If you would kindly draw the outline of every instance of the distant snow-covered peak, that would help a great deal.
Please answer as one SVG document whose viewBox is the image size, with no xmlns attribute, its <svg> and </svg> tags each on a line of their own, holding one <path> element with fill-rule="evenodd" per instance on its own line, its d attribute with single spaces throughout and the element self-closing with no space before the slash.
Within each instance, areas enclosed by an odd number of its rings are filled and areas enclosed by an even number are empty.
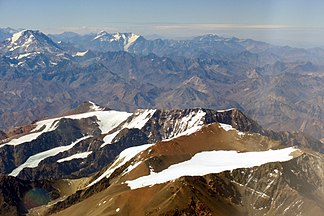
<svg viewBox="0 0 324 216">
<path fill-rule="evenodd" d="M 69 60 L 65 52 L 54 42 L 48 36 L 41 32 L 37 30 L 22 30 L 15 33 L 0 44 L 0 49 L 9 57 L 19 61 L 9 66 L 14 67 L 23 67 L 36 68 L 41 67 L 41 68 L 58 64 L 56 63 L 65 60 Z M 31 63 L 26 64 L 27 60 Z"/>
<path fill-rule="evenodd" d="M 128 50 L 131 45 L 135 43 L 140 36 L 133 33 L 131 33 L 128 38 L 127 43 L 124 43 L 125 47 L 124 45 L 125 50 Z"/>
<path fill-rule="evenodd" d="M 225 39 L 215 34 L 205 34 L 207 35 L 203 35 L 201 36 L 195 37 L 196 40 L 203 41 L 218 41 L 223 39 Z"/>
<path fill-rule="evenodd" d="M 49 38 L 44 34 L 41 32 L 37 30 L 36 31 L 32 30 L 22 30 L 12 35 L 12 37 L 7 39 L 5 46 L 6 49 L 11 52 L 16 50 L 19 53 L 31 52 L 40 51 L 39 49 L 46 47 L 46 50 L 50 50 L 50 46 L 52 48 L 58 49 L 57 45 Z"/>
<path fill-rule="evenodd" d="M 122 33 L 118 32 L 116 33 L 110 34 L 105 31 L 101 31 L 91 40 L 94 41 L 98 41 L 108 43 L 117 43 L 126 51 L 128 50 L 130 46 L 136 42 L 136 41 L 140 36 L 136 34 L 132 33 Z"/>
<path fill-rule="evenodd" d="M 24 38 L 25 39 L 31 37 L 39 38 L 40 37 L 46 38 L 47 36 L 39 31 L 37 30 L 24 30 L 20 31 L 16 33 L 15 32 L 11 38 L 9 38 L 9 39 L 11 43 L 12 44 L 16 43 L 21 39 L 22 39 L 23 36 Z"/>
<path fill-rule="evenodd" d="M 9 43 L 7 47 L 8 51 L 12 51 L 16 50 L 20 48 L 24 48 L 24 51 L 28 51 L 25 49 L 28 49 L 31 44 L 35 42 L 36 39 L 33 33 L 32 35 L 28 30 L 24 30 L 14 34 L 11 38 L 7 39 L 9 40 Z"/>
<path fill-rule="evenodd" d="M 100 31 L 93 40 L 95 40 L 99 39 L 108 34 L 106 31 Z"/>
</svg>

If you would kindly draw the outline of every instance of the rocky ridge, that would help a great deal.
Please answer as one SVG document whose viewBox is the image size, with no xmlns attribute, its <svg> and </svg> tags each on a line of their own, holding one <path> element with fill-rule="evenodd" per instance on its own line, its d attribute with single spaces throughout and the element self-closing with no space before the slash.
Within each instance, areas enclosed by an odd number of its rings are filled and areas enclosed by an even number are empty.
<svg viewBox="0 0 324 216">
<path fill-rule="evenodd" d="M 49 205 L 26 207 L 24 202 L 24 211 L 13 202 L 7 205 L 24 215 L 27 209 L 30 215 L 44 214 L 75 215 L 86 213 L 92 215 L 112 214 L 116 213 L 138 215 L 153 214 L 157 215 L 194 214 L 254 215 L 275 214 L 288 215 L 294 212 L 304 215 L 311 210 L 315 216 L 324 212 L 320 204 L 323 199 L 323 167 L 322 144 L 318 141 L 302 134 L 280 133 L 265 130 L 237 109 L 213 110 L 199 108 L 182 110 L 160 110 L 144 109 L 131 113 L 116 111 L 101 107 L 91 102 L 86 102 L 76 109 L 56 117 L 47 119 L 6 132 L 9 138 L 2 140 L 0 146 L 2 165 L 1 174 L 18 177 L 9 177 L 10 181 L 49 182 L 51 189 L 39 186 L 42 190 L 56 194 Z M 290 151 L 287 159 L 246 167 L 239 163 L 238 168 L 221 171 L 213 171 L 192 176 L 184 174 L 169 181 L 133 188 L 131 182 L 156 173 L 160 175 L 172 167 L 187 163 L 200 154 L 216 154 L 220 151 L 237 152 L 239 156 L 249 152 L 253 154 L 262 153 L 272 154 L 268 149 Z M 133 199 L 139 194 L 147 194 L 141 199 Z M 150 196 L 152 199 L 149 203 L 145 198 Z M 289 150 L 288 146 L 295 146 L 295 149 Z M 87 208 L 82 208 L 85 201 Z M 235 161 L 235 157 L 227 160 Z M 127 206 L 124 200 L 129 200 Z M 61 192 L 56 193 L 58 187 Z M 18 200 L 22 199 L 20 194 Z"/>
<path fill-rule="evenodd" d="M 301 131 L 309 134 L 318 139 L 322 139 L 323 129 L 323 66 L 321 60 L 324 52 L 320 49 L 300 49 L 289 47 L 279 47 L 257 41 L 234 38 L 225 38 L 214 35 L 208 35 L 186 40 L 147 40 L 141 36 L 130 33 L 120 33 L 112 34 L 101 32 L 82 36 L 74 33 L 48 36 L 38 31 L 25 30 L 21 31 L 5 31 L 8 38 L 0 44 L 0 72 L 1 76 L 0 95 L 2 99 L 0 106 L 0 126 L 3 130 L 49 116 L 64 112 L 76 107 L 79 103 L 91 98 L 96 102 L 115 109 L 120 109 L 132 112 L 141 107 L 161 109 L 184 109 L 194 107 L 205 107 L 210 109 L 235 107 L 243 111 L 255 119 L 265 128 L 280 131 Z M 99 42 L 99 48 L 92 44 Z"/>
</svg>

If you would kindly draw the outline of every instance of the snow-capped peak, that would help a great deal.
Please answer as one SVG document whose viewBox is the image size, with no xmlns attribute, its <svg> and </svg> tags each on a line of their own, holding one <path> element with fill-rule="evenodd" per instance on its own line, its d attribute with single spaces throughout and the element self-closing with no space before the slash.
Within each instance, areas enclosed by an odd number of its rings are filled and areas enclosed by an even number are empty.
<svg viewBox="0 0 324 216">
<path fill-rule="evenodd" d="M 92 41 L 97 41 L 109 43 L 117 43 L 126 51 L 128 50 L 130 46 L 136 42 L 136 41 L 140 36 L 133 33 L 122 33 L 118 32 L 113 34 L 110 34 L 105 31 L 100 31 Z"/>
<path fill-rule="evenodd" d="M 12 37 L 8 39 L 10 42 L 10 44 L 17 44 L 19 40 L 23 37 L 26 39 L 31 38 L 29 37 L 39 38 L 44 37 L 42 38 L 46 37 L 48 37 L 39 31 L 37 30 L 23 30 L 21 31 L 20 31 L 14 34 L 13 35 Z"/>
<path fill-rule="evenodd" d="M 104 36 L 108 34 L 106 31 L 100 31 L 93 40 L 95 40 L 99 39 Z"/>
<path fill-rule="evenodd" d="M 6 50 L 11 52 L 15 51 L 15 53 L 27 53 L 41 51 L 50 51 L 59 50 L 59 49 L 55 43 L 43 33 L 37 30 L 36 31 L 32 30 L 23 30 L 16 33 L 10 38 L 8 38 L 4 45 Z"/>
<path fill-rule="evenodd" d="M 24 50 L 22 51 L 27 51 L 26 49 L 30 48 L 29 47 L 35 40 L 36 39 L 33 33 L 29 30 L 24 30 L 13 34 L 13 36 L 7 40 L 9 43 L 7 47 L 8 51 L 12 51 L 23 48 Z"/>
<path fill-rule="evenodd" d="M 124 42 L 125 46 L 124 45 L 125 50 L 128 50 L 130 46 L 136 42 L 136 41 L 140 36 L 133 33 L 129 33 L 131 34 L 129 36 L 126 45 Z"/>
</svg>

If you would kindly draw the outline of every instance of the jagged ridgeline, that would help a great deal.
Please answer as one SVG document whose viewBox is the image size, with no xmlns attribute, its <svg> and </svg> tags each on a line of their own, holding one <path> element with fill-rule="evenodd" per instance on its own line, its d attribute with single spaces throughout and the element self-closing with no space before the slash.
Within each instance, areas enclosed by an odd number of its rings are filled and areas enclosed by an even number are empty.
<svg viewBox="0 0 324 216">
<path fill-rule="evenodd" d="M 273 45 L 249 39 L 226 38 L 215 35 L 206 35 L 184 40 L 157 39 L 149 40 L 133 33 L 112 33 L 102 32 L 83 35 L 72 33 L 65 33 L 57 35 L 47 35 L 39 31 L 27 30 L 0 29 L 0 75 L 1 79 L 0 92 L 0 129 L 5 130 L 48 116 L 68 111 L 84 101 L 91 99 L 110 108 L 132 112 L 141 107 L 152 108 L 184 109 L 194 107 L 203 107 L 212 109 L 236 107 L 255 119 L 265 128 L 280 131 L 301 131 L 309 134 L 317 139 L 324 139 L 323 85 L 324 81 L 323 70 L 324 50 L 320 48 L 304 49 Z"/>
<path fill-rule="evenodd" d="M 323 146 L 321 142 L 303 134 L 286 132 L 278 133 L 264 129 L 238 109 L 214 110 L 201 108 L 172 110 L 140 109 L 132 113 L 113 110 L 99 106 L 91 102 L 86 102 L 73 110 L 55 117 L 37 121 L 27 125 L 7 130 L 1 133 L 0 149 L 1 189 L 0 198 L 1 214 L 58 215 L 247 215 L 320 215 L 324 213 L 322 202 L 324 198 L 323 180 L 324 176 Z"/>
</svg>

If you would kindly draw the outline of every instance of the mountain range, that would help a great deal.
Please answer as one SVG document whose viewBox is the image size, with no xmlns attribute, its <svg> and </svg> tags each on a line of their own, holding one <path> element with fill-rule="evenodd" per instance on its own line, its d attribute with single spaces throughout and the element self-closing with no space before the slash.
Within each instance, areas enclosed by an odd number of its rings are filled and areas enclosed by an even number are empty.
<svg viewBox="0 0 324 216">
<path fill-rule="evenodd" d="M 47 35 L 39 31 L 29 30 L 16 30 L 8 28 L 0 30 L 0 37 L 3 41 L 0 45 L 0 98 L 0 129 L 5 130 L 48 116 L 52 116 L 72 109 L 84 101 L 91 100 L 110 108 L 131 111 L 141 108 L 167 109 L 201 107 L 212 109 L 224 109 L 235 107 L 243 111 L 256 120 L 265 128 L 277 131 L 299 131 L 304 132 L 318 139 L 323 139 L 324 129 L 324 87 L 323 62 L 324 50 L 320 48 L 305 49 L 274 45 L 249 39 L 226 38 L 215 35 L 206 35 L 186 40 L 159 39 L 149 40 L 133 33 L 119 33 L 111 34 L 104 31 L 82 35 L 70 32 L 54 35 Z"/>
<path fill-rule="evenodd" d="M 108 109 L 89 101 L 65 113 L 8 130 L 2 134 L 0 145 L 1 164 L 0 195 L 0 215 L 168 215 L 322 215 L 324 211 L 322 203 L 324 198 L 323 177 L 324 170 L 323 143 L 302 133 L 282 132 L 275 132 L 264 129 L 256 122 L 237 109 L 215 110 L 199 108 L 189 109 L 139 109 L 132 113 Z"/>
</svg>

